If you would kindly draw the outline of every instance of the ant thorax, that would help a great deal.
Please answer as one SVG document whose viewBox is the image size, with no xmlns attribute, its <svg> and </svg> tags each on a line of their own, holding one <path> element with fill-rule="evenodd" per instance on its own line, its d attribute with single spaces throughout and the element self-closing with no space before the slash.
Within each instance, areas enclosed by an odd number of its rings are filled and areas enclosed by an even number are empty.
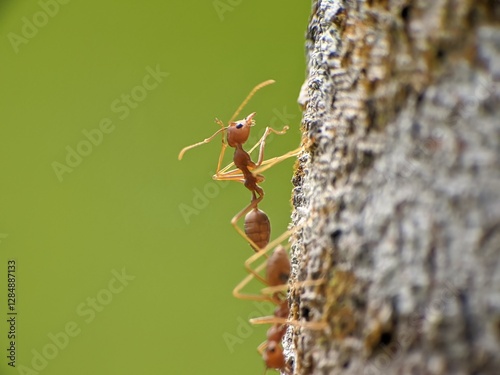
<svg viewBox="0 0 500 375">
<path fill-rule="evenodd" d="M 239 169 L 244 173 L 250 168 L 248 167 L 253 167 L 254 165 L 249 154 L 242 148 L 241 144 L 237 144 L 235 148 L 234 156 L 233 157 L 233 161 L 236 167 Z"/>
</svg>

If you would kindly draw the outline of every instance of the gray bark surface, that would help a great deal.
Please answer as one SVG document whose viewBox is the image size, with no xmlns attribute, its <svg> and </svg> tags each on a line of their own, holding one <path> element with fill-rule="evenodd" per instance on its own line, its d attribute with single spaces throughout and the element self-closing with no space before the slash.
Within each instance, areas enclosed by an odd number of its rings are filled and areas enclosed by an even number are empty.
<svg viewBox="0 0 500 375">
<path fill-rule="evenodd" d="M 293 281 L 324 279 L 323 285 L 291 288 L 292 318 L 304 321 L 325 321 L 329 326 L 326 330 L 291 329 L 285 343 L 293 352 L 295 374 L 500 374 L 500 2 L 494 1 L 445 0 L 431 1 L 349 1 L 319 0 L 314 3 L 308 28 L 306 49 L 308 72 L 299 100 L 304 109 L 303 128 L 305 151 L 301 156 L 294 179 L 294 223 L 299 226 L 292 251 Z"/>
</svg>

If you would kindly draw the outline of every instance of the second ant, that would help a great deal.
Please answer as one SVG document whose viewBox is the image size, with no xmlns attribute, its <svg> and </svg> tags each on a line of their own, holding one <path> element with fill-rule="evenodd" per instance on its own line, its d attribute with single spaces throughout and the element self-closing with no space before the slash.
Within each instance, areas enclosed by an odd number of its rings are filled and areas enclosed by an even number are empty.
<svg viewBox="0 0 500 375">
<path fill-rule="evenodd" d="M 286 250 L 280 243 L 291 236 L 292 231 L 287 231 L 246 260 L 245 268 L 251 273 L 234 288 L 233 295 L 239 299 L 261 301 L 269 301 L 277 306 L 273 316 L 263 317 L 249 320 L 253 324 L 272 324 L 267 333 L 267 340 L 257 348 L 266 366 L 266 370 L 275 369 L 290 375 L 292 370 L 286 362 L 281 342 L 285 334 L 288 325 L 321 331 L 327 327 L 327 323 L 322 321 L 318 322 L 302 322 L 289 319 L 289 306 L 284 292 L 288 289 L 288 282 L 291 270 L 291 265 Z M 252 281 L 255 277 L 267 286 L 260 294 L 242 294 L 242 289 Z M 296 287 L 322 285 L 326 281 L 321 279 L 318 280 L 308 280 L 294 284 Z M 254 268 L 251 266 L 262 257 L 266 256 L 273 249 L 273 253 L 267 258 L 265 262 Z M 265 268 L 265 277 L 260 276 L 260 272 Z"/>
</svg>

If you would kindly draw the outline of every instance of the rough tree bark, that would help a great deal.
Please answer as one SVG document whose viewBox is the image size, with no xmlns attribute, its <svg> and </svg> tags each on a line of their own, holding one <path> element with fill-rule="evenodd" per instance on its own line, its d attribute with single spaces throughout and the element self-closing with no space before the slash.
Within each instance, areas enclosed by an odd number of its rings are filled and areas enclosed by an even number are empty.
<svg viewBox="0 0 500 375">
<path fill-rule="evenodd" d="M 500 3 L 495 0 L 360 1 L 318 0 L 314 2 L 307 34 L 308 75 L 299 99 L 304 108 L 303 125 L 305 151 L 300 158 L 294 180 L 294 223 L 303 225 L 297 234 L 292 248 L 293 280 L 324 279 L 324 284 L 315 287 L 291 288 L 292 318 L 303 320 L 328 322 L 327 330 L 296 329 L 285 338 L 297 374 L 500 374 Z"/>
</svg>

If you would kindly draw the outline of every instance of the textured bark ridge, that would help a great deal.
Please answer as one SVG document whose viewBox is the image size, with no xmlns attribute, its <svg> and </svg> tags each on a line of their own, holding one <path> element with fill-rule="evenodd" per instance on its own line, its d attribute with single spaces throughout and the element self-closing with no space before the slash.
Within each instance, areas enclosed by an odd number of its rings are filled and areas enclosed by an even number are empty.
<svg viewBox="0 0 500 375">
<path fill-rule="evenodd" d="M 308 321 L 326 321 L 329 327 L 324 330 L 296 329 L 287 336 L 296 374 L 500 374 L 500 3 L 496 1 L 451 0 L 427 1 L 349 1 L 319 0 L 314 3 L 307 33 L 308 76 L 298 100 L 304 108 L 303 127 L 305 151 L 300 158 L 294 180 L 294 223 L 300 225 L 293 248 L 294 280 L 324 279 L 322 286 L 291 288 L 292 318 Z"/>
</svg>

